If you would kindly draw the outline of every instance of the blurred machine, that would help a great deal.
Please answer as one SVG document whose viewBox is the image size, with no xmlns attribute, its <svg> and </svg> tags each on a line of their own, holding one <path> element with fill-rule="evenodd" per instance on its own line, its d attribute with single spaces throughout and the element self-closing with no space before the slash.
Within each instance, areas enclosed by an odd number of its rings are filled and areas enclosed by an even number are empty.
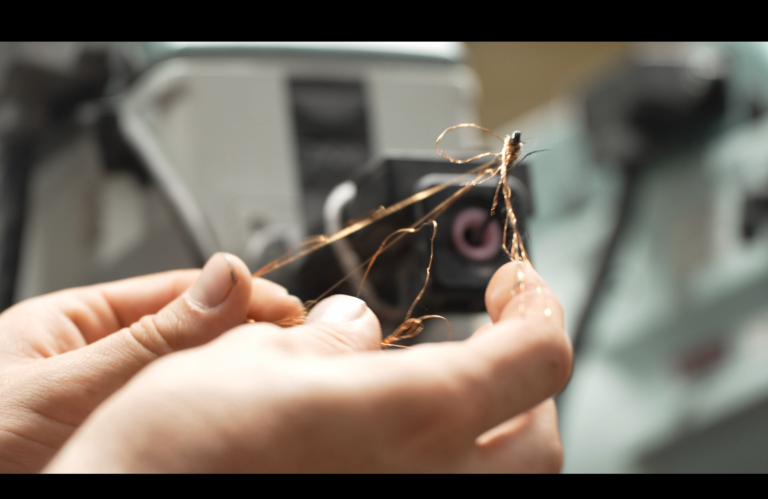
<svg viewBox="0 0 768 499">
<path fill-rule="evenodd" d="M 119 44 L 82 50 L 65 69 L 44 70 L 32 65 L 14 65 L 0 107 L 0 131 L 3 135 L 1 191 L 0 306 L 53 290 L 168 269 L 198 266 L 215 250 L 239 254 L 253 270 L 275 258 L 310 234 L 331 232 L 377 204 L 447 179 L 430 149 L 437 135 L 449 125 L 476 121 L 477 77 L 464 64 L 461 44 Z M 495 131 L 522 130 L 526 151 L 549 149 L 530 158 L 520 172 L 519 211 L 526 214 L 532 261 L 565 304 L 567 328 L 576 346 L 575 372 L 569 386 L 559 398 L 566 472 L 689 472 L 768 471 L 768 112 L 768 44 L 692 44 L 664 45 L 602 75 L 581 91 L 558 99 Z M 329 280 L 358 260 L 365 243 L 355 239 L 270 276 L 307 300 L 325 291 Z M 439 243 L 454 252 L 436 256 L 436 284 L 471 289 L 495 255 L 455 270 L 451 262 L 483 253 L 485 237 L 471 227 Z M 397 271 L 372 277 L 384 302 L 397 304 L 397 286 L 414 282 L 394 276 Z M 498 150 L 497 142 L 485 147 L 482 137 L 461 132 L 447 148 Z M 486 318 L 485 314 L 463 314 L 450 317 L 460 339 Z M 487 195 L 480 189 L 453 219 L 472 226 L 471 204 Z M 386 192 L 371 188 L 365 179 L 378 173 L 389 179 Z M 426 330 L 420 339 L 444 339 L 444 330 Z M 416 163 L 426 175 L 402 177 Z M 467 311 L 477 304 L 459 299 Z"/>
<path fill-rule="evenodd" d="M 378 257 L 368 276 L 365 299 L 380 318 L 391 316 L 396 325 L 403 319 L 402 310 L 407 310 L 424 285 L 427 268 L 432 261 L 428 291 L 414 310 L 417 314 L 485 312 L 485 288 L 496 270 L 510 260 L 502 248 L 503 226 L 507 212 L 502 205 L 492 217 L 490 213 L 498 183 L 491 181 L 476 186 L 454 201 L 437 219 L 436 230 L 427 222 L 416 235 L 407 235 Z M 390 206 L 426 189 L 450 184 L 447 188 L 356 233 L 334 245 L 338 261 L 345 267 L 344 274 L 352 274 L 360 262 L 375 254 L 384 240 L 394 240 L 399 230 L 410 227 L 456 193 L 471 176 L 465 176 L 467 165 L 451 163 L 432 154 L 426 157 L 400 152 L 406 156 L 381 158 L 371 161 L 355 179 L 339 186 L 330 199 L 336 198 L 346 186 L 355 186 L 346 204 L 339 203 L 338 228 L 343 220 L 357 220 L 381 206 Z M 523 234 L 533 208 L 529 193 L 526 164 L 515 165 L 508 177 L 518 228 Z M 394 308 L 391 315 L 386 308 Z"/>
<path fill-rule="evenodd" d="M 10 70 L 2 106 L 14 106 L 19 118 L 5 125 L 3 200 L 10 221 L 0 222 L 5 234 L 0 277 L 5 290 L 3 308 L 14 301 L 63 288 L 175 268 L 199 267 L 215 250 L 237 253 L 253 271 L 300 243 L 307 235 L 327 232 L 323 209 L 331 189 L 354 176 L 370 158 L 397 154 L 426 156 L 440 131 L 456 123 L 476 121 L 475 103 L 479 92 L 476 74 L 464 64 L 465 48 L 459 43 L 125 43 L 73 49 L 72 62 L 65 70 L 45 69 L 20 56 Z M 315 298 L 343 275 L 330 248 L 269 276 L 305 299 Z M 449 137 L 448 148 L 481 147 L 479 136 L 469 132 Z M 43 122 L 26 125 L 38 113 Z"/>
<path fill-rule="evenodd" d="M 577 346 L 574 376 L 559 400 L 567 472 L 768 472 L 768 177 L 768 44 L 671 44 L 638 56 L 596 79 L 582 92 L 555 100 L 499 131 L 524 130 L 529 148 L 550 150 L 531 159 L 529 171 L 537 212 L 529 224 L 534 262 L 566 306 L 567 327 Z"/>
</svg>

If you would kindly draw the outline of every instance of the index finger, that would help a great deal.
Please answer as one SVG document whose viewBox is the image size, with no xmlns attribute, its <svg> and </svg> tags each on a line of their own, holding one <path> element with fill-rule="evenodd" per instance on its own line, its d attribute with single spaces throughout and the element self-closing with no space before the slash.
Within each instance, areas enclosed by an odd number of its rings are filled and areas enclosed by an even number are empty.
<svg viewBox="0 0 768 499">
<path fill-rule="evenodd" d="M 53 299 L 57 306 L 78 328 L 85 342 L 89 344 L 132 324 L 147 315 L 155 314 L 182 294 L 194 283 L 202 270 L 196 269 L 170 271 L 58 292 L 39 299 L 46 300 Z M 249 304 L 248 317 L 257 321 L 274 321 L 301 313 L 302 305 L 298 299 L 289 295 L 285 288 L 262 278 L 253 278 L 251 298 Z"/>
<path fill-rule="evenodd" d="M 123 280 L 85 288 L 102 294 L 117 317 L 122 327 L 126 327 L 146 315 L 156 313 L 187 290 L 195 281 L 202 270 L 196 269 L 166 272 Z M 257 321 L 272 322 L 288 317 L 300 315 L 303 308 L 302 302 L 294 296 L 290 295 L 285 287 L 263 278 L 251 278 L 252 289 L 247 318 Z"/>
<path fill-rule="evenodd" d="M 562 306 L 556 296 L 545 282 L 531 266 L 522 262 L 511 262 L 498 269 L 491 279 L 487 287 L 485 296 L 486 308 L 493 323 L 508 317 L 530 314 L 541 314 L 564 329 L 564 318 Z"/>
<path fill-rule="evenodd" d="M 533 407 L 561 390 L 566 384 L 572 370 L 572 348 L 564 328 L 564 314 L 561 303 L 546 283 L 530 265 L 523 262 L 510 262 L 499 269 L 492 278 L 486 290 L 486 306 L 494 325 L 484 331 L 482 335 L 473 335 L 469 343 L 475 348 L 479 359 L 485 359 L 490 370 L 486 376 L 489 390 L 503 394 L 498 404 L 490 403 L 486 421 L 481 417 L 477 418 L 480 429 L 489 423 L 494 426 Z"/>
</svg>

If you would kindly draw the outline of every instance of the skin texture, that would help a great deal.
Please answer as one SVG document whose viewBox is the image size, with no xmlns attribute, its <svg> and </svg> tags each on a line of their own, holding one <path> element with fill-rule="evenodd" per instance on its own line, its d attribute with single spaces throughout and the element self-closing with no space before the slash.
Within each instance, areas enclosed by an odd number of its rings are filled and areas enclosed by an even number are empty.
<svg viewBox="0 0 768 499">
<path fill-rule="evenodd" d="M 376 317 L 359 299 L 337 295 L 323 301 L 310 314 L 305 325 L 287 329 L 268 324 L 241 325 L 198 348 L 168 355 L 148 366 L 94 412 L 46 469 L 51 472 L 558 472 L 563 462 L 555 408 L 550 397 L 563 388 L 571 373 L 572 350 L 564 330 L 561 304 L 532 268 L 511 262 L 495 273 L 486 293 L 487 308 L 494 324 L 481 328 L 467 341 L 424 345 L 410 349 L 380 350 L 381 331 Z"/>
<path fill-rule="evenodd" d="M 246 266 L 232 255 L 218 254 L 213 256 L 204 269 L 207 278 L 197 289 L 191 288 L 201 274 L 201 270 L 174 271 L 58 292 L 21 302 L 0 314 L 0 472 L 35 472 L 41 470 L 94 409 L 144 367 L 167 354 L 206 343 L 250 318 L 260 321 L 273 321 L 299 313 L 302 303 L 280 286 L 263 279 L 252 279 Z"/>
</svg>

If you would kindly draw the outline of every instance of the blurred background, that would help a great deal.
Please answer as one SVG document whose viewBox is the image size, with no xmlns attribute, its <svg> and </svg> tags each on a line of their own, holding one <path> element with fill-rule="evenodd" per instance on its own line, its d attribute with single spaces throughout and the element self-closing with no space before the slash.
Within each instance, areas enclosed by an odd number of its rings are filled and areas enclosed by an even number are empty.
<svg viewBox="0 0 768 499">
<path fill-rule="evenodd" d="M 60 289 L 170 269 L 199 267 L 212 253 L 222 250 L 240 255 L 254 272 L 313 234 L 334 232 L 376 199 L 395 201 L 451 171 L 435 159 L 433 143 L 443 129 L 462 122 L 475 122 L 504 135 L 520 129 L 526 152 L 546 150 L 526 159 L 516 175 L 515 186 L 532 261 L 563 302 L 576 357 L 573 379 L 558 398 L 567 472 L 768 472 L 768 115 L 768 44 L 754 43 L 159 43 L 0 43 L 0 311 L 23 299 Z M 486 222 L 437 242 L 434 294 L 453 297 L 422 308 L 444 307 L 460 340 L 489 318 L 470 304 L 497 260 L 461 250 L 495 240 Z M 380 243 L 374 231 L 267 275 L 304 299 L 315 298 Z M 415 243 L 395 250 L 365 295 L 385 323 L 413 298 L 412 282 L 423 282 L 423 265 L 401 265 L 426 247 Z M 446 149 L 465 152 L 501 149 L 498 140 L 463 130 L 446 139 Z M 442 340 L 445 332 L 431 328 L 416 341 Z M 459 212 L 446 214 L 449 228 L 464 220 Z M 421 168 L 430 174 L 415 178 L 410 171 Z"/>
</svg>

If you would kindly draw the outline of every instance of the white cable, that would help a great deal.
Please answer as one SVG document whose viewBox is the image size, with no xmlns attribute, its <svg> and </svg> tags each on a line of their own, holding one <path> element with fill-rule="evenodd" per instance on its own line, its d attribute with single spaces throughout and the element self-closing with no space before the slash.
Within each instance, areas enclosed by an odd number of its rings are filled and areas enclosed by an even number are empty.
<svg viewBox="0 0 768 499">
<path fill-rule="evenodd" d="M 353 181 L 349 180 L 336 186 L 327 197 L 323 209 L 324 227 L 326 234 L 331 235 L 342 229 L 344 224 L 343 209 L 357 194 L 357 186 Z M 332 244 L 331 247 L 344 274 L 348 276 L 355 289 L 359 287 L 363 276 L 363 270 L 358 268 L 361 262 L 348 239 L 341 239 Z M 367 303 L 380 319 L 389 322 L 396 322 L 402 320 L 403 311 L 382 301 L 371 287 L 366 285 L 363 289 L 363 295 Z"/>
<path fill-rule="evenodd" d="M 357 186 L 353 181 L 347 180 L 334 188 L 327 197 L 323 208 L 324 224 L 325 233 L 329 235 L 335 234 L 343 228 L 343 209 L 345 205 L 356 197 L 357 193 Z M 345 275 L 353 274 L 354 270 L 361 264 L 358 258 L 350 243 L 346 239 L 342 239 L 333 244 L 332 248 L 337 259 Z M 356 279 L 356 285 L 359 285 L 359 279 Z M 361 277 L 356 275 L 354 277 Z"/>
</svg>

